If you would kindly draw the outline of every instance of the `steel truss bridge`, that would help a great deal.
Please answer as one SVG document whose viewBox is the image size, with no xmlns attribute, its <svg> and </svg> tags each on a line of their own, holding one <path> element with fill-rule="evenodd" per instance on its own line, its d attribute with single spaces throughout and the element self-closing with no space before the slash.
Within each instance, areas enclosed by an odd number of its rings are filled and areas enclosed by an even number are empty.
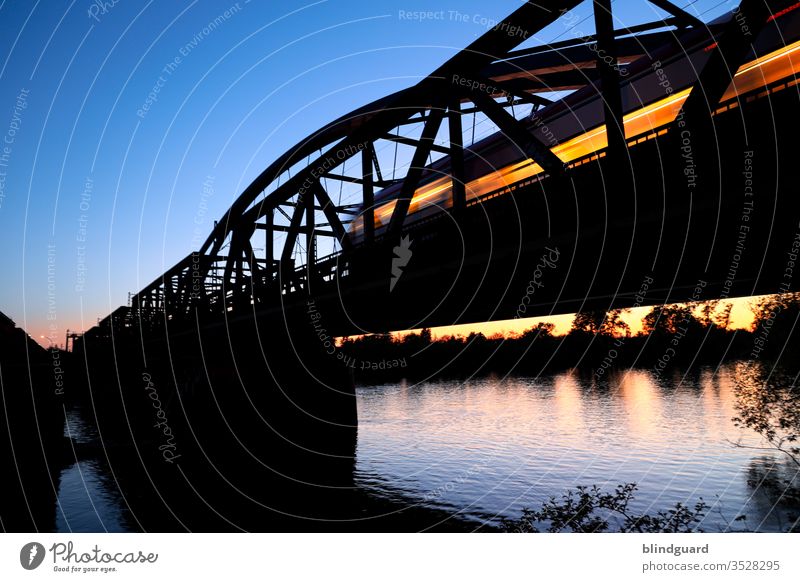
<svg viewBox="0 0 800 582">
<path fill-rule="evenodd" d="M 631 28 L 614 29 L 610 0 L 593 0 L 595 36 L 518 50 L 517 45 L 559 19 L 574 23 L 574 1 L 527 3 L 416 85 L 361 108 L 325 126 L 279 157 L 250 184 L 218 222 L 203 245 L 133 296 L 131 300 L 74 341 L 76 389 L 87 389 L 100 433 L 127 444 L 113 461 L 146 531 L 161 526 L 164 515 L 173 515 L 176 529 L 309 529 L 302 516 L 333 526 L 365 516 L 352 492 L 358 418 L 352 370 L 331 354 L 333 337 L 353 334 L 796 290 L 795 263 L 800 247 L 800 170 L 796 146 L 800 44 L 800 10 L 791 2 L 744 0 L 728 17 L 704 24 L 665 0 L 650 0 L 670 18 Z M 165 445 L 154 421 L 168 417 L 172 440 Z M 483 122 L 492 135 L 472 135 Z M 553 101 L 554 90 L 569 94 Z"/>
<path fill-rule="evenodd" d="M 121 328 L 157 329 L 202 317 L 273 316 L 305 312 L 310 300 L 319 308 L 330 332 L 339 335 L 696 299 L 743 296 L 783 290 L 783 265 L 800 217 L 795 197 L 798 168 L 790 120 L 797 118 L 798 88 L 787 35 L 798 29 L 794 2 L 744 0 L 728 17 L 706 24 L 666 0 L 649 0 L 670 17 L 629 28 L 615 28 L 610 0 L 592 1 L 596 35 L 518 50 L 517 46 L 560 18 L 569 26 L 577 0 L 527 3 L 417 84 L 358 109 L 326 125 L 281 155 L 242 192 L 200 247 L 133 296 L 129 306 L 114 311 L 86 336 L 104 337 Z M 748 211 L 743 172 L 752 164 L 755 207 Z M 483 139 L 474 139 L 475 119 L 486 120 L 498 133 Z M 695 46 L 696 53 L 669 68 L 667 59 Z M 536 264 L 547 253 L 556 260 L 536 278 Z M 643 279 L 655 281 L 645 299 L 640 296 Z M 345 187 L 351 196 L 344 202 L 338 194 Z M 568 95 L 551 101 L 554 92 Z"/>
</svg>

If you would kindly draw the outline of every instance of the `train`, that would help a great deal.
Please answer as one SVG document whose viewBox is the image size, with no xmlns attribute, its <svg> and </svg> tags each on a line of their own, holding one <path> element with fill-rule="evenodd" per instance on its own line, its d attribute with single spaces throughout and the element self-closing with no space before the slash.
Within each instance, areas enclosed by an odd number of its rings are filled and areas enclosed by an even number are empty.
<svg viewBox="0 0 800 582">
<path fill-rule="evenodd" d="M 664 134 L 679 113 L 714 46 L 706 30 L 691 28 L 675 31 L 675 40 L 653 51 L 649 57 L 626 64 L 625 75 L 620 77 L 626 141 L 629 145 Z M 770 17 L 772 25 L 764 28 L 753 44 L 752 54 L 738 70 L 718 105 L 717 112 L 737 107 L 743 95 L 763 97 L 771 90 L 787 89 L 797 84 L 796 76 L 800 67 L 800 3 Z M 569 165 L 593 155 L 602 156 L 607 144 L 602 97 L 590 84 L 530 114 L 524 122 L 529 130 L 565 164 Z M 504 191 L 514 184 L 543 176 L 545 171 L 535 162 L 527 158 L 500 131 L 464 148 L 465 187 L 468 204 Z M 407 225 L 452 207 L 452 184 L 449 155 L 427 165 L 412 199 L 406 220 Z M 375 234 L 379 235 L 387 228 L 402 187 L 402 181 L 376 192 L 374 206 Z M 364 241 L 363 215 L 359 215 L 350 225 L 350 237 L 355 242 Z M 718 18 L 708 24 L 709 29 L 719 28 L 737 15 L 732 13 Z M 783 80 L 787 81 L 778 88 L 774 85 Z"/>
</svg>

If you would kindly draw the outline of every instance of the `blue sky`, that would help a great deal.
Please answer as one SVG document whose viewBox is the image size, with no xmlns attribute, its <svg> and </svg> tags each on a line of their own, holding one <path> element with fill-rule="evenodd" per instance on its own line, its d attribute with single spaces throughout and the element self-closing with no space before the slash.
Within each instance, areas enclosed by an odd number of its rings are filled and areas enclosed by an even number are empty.
<svg viewBox="0 0 800 582">
<path fill-rule="evenodd" d="M 187 2 L 114 0 L 35 1 L 7 0 L 0 2 L 0 207 L 2 279 L 0 309 L 35 337 L 50 336 L 61 345 L 65 329 L 86 329 L 200 244 L 217 218 L 264 167 L 297 141 L 338 116 L 418 80 L 486 30 L 488 21 L 499 20 L 519 6 L 519 0 L 441 2 L 334 0 L 316 2 L 202 1 Z M 663 13 L 643 0 L 616 0 L 618 23 L 632 26 Z M 707 20 L 733 7 L 733 2 L 680 0 L 678 4 Z M 540 35 L 539 41 L 572 38 L 577 33 L 558 21 Z M 576 9 L 581 35 L 594 30 L 588 3 Z M 435 18 L 420 20 L 407 16 L 416 11 L 437 11 Z"/>
</svg>

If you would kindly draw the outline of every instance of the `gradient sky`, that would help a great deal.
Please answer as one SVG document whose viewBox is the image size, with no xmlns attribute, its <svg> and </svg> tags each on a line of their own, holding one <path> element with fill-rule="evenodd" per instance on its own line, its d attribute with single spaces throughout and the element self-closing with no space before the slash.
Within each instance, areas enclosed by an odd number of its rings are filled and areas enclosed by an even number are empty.
<svg viewBox="0 0 800 582">
<path fill-rule="evenodd" d="M 0 131 L 6 140 L 6 165 L 0 167 L 0 243 L 3 249 L 0 309 L 36 338 L 51 336 L 61 345 L 66 329 L 85 330 L 200 244 L 218 218 L 257 174 L 286 149 L 329 121 L 368 102 L 415 83 L 486 30 L 488 20 L 500 20 L 520 5 L 518 0 L 411 1 L 398 2 L 333 0 L 314 2 L 201 1 L 187 2 L 117 0 L 113 2 L 7 0 L 0 2 Z M 664 14 L 645 1 L 619 0 L 613 4 L 619 24 L 634 25 Z M 557 21 L 536 38 L 540 43 L 594 32 L 588 3 L 575 10 L 581 20 L 579 32 Z M 737 3 L 714 0 L 678 1 L 706 21 L 730 9 Z M 443 11 L 438 19 L 419 21 L 402 16 L 415 11 Z M 157 99 L 143 112 L 149 93 L 160 84 Z M 222 15 L 213 31 L 205 27 Z"/>
</svg>

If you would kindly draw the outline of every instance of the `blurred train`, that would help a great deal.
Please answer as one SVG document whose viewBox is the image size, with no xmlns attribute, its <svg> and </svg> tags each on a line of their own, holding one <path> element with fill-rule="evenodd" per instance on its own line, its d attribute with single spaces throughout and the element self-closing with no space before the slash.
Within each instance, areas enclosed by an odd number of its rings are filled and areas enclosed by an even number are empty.
<svg viewBox="0 0 800 582">
<path fill-rule="evenodd" d="M 653 62 L 629 63 L 621 86 L 626 140 L 630 143 L 653 138 L 666 132 L 665 126 L 674 121 L 690 92 L 698 71 L 702 70 L 711 53 L 707 32 L 698 28 L 675 32 L 675 40 L 652 52 Z M 771 25 L 764 28 L 754 44 L 754 54 L 739 69 L 718 105 L 717 112 L 737 107 L 741 95 L 752 94 L 760 88 L 772 87 L 771 92 L 797 85 L 796 75 L 800 69 L 800 3 L 771 17 Z M 585 158 L 607 146 L 602 99 L 591 85 L 574 92 L 562 100 L 553 102 L 526 120 L 529 130 L 566 164 Z M 519 149 L 498 131 L 465 149 L 466 196 L 467 203 L 541 174 L 543 169 L 531 159 L 524 159 Z M 412 199 L 406 223 L 425 218 L 452 206 L 450 160 L 447 155 L 428 166 Z M 382 190 L 375 197 L 375 233 L 380 234 L 388 225 L 402 186 L 400 182 Z M 350 233 L 356 243 L 363 239 L 363 216 L 351 222 Z M 736 15 L 726 15 L 708 24 L 710 29 L 723 24 Z M 779 87 L 773 86 L 782 79 L 787 81 Z M 764 96 L 771 90 L 765 90 L 756 96 Z"/>
</svg>

